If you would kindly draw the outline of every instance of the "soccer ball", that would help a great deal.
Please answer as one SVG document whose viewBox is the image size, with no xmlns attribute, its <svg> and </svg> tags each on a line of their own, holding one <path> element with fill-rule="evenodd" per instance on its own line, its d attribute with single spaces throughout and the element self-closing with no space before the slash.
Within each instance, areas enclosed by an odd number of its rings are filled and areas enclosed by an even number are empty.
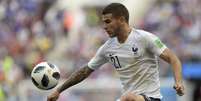
<svg viewBox="0 0 201 101">
<path fill-rule="evenodd" d="M 42 62 L 38 64 L 33 68 L 33 69 L 31 73 L 31 78 L 34 85 L 38 88 L 44 90 L 49 90 L 55 87 L 58 83 L 60 76 L 60 72 L 57 66 L 53 64 L 46 62 Z"/>
</svg>

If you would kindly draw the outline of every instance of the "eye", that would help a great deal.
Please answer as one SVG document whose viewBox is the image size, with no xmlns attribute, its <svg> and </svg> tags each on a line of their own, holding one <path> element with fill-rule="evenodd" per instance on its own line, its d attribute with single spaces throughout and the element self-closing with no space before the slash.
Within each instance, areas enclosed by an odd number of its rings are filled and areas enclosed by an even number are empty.
<svg viewBox="0 0 201 101">
<path fill-rule="evenodd" d="M 111 20 L 105 20 L 104 22 L 108 24 L 109 23 L 111 23 Z"/>
</svg>

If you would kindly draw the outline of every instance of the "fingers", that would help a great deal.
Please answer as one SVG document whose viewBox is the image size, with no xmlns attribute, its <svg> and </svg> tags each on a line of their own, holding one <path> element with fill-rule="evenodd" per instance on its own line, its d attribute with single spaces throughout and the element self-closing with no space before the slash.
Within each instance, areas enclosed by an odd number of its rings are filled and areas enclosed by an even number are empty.
<svg viewBox="0 0 201 101">
<path fill-rule="evenodd" d="M 177 93 L 179 96 L 183 96 L 184 94 L 184 89 L 183 85 L 175 85 L 174 88 L 177 92 Z"/>
<path fill-rule="evenodd" d="M 56 101 L 56 99 L 52 98 L 48 98 L 47 101 Z"/>
<path fill-rule="evenodd" d="M 48 96 L 47 101 L 57 101 L 57 97 L 49 97 Z"/>
<path fill-rule="evenodd" d="M 55 101 L 59 98 L 58 97 L 54 96 L 48 96 L 47 101 Z"/>
<path fill-rule="evenodd" d="M 49 97 L 48 96 L 47 101 L 51 101 Z"/>
<path fill-rule="evenodd" d="M 48 96 L 47 101 L 52 101 L 50 97 L 49 98 Z"/>
<path fill-rule="evenodd" d="M 180 96 L 184 95 L 184 91 L 182 89 L 178 89 L 176 90 L 178 95 Z"/>
<path fill-rule="evenodd" d="M 57 101 L 57 100 L 59 97 L 60 93 L 57 91 L 54 92 L 47 97 L 47 101 Z"/>
</svg>

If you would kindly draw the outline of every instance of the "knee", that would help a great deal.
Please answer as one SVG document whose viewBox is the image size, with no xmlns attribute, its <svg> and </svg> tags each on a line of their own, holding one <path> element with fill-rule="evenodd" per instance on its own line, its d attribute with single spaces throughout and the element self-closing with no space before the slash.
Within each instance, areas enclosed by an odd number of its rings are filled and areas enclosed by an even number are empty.
<svg viewBox="0 0 201 101">
<path fill-rule="evenodd" d="M 136 94 L 132 93 L 128 93 L 124 95 L 123 95 L 120 100 L 121 101 L 138 101 L 138 96 Z"/>
</svg>

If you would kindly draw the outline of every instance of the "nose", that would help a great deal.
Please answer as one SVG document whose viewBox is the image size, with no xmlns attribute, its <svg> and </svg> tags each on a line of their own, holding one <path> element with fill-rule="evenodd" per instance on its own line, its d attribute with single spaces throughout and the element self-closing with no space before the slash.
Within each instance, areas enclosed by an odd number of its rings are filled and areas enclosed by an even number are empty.
<svg viewBox="0 0 201 101">
<path fill-rule="evenodd" d="M 106 29 L 106 24 L 102 24 L 103 28 Z"/>
<path fill-rule="evenodd" d="M 108 28 L 107 28 L 106 24 L 103 24 L 104 31 L 105 29 L 107 31 Z"/>
<path fill-rule="evenodd" d="M 107 28 L 105 26 L 104 30 L 107 31 Z"/>
</svg>

